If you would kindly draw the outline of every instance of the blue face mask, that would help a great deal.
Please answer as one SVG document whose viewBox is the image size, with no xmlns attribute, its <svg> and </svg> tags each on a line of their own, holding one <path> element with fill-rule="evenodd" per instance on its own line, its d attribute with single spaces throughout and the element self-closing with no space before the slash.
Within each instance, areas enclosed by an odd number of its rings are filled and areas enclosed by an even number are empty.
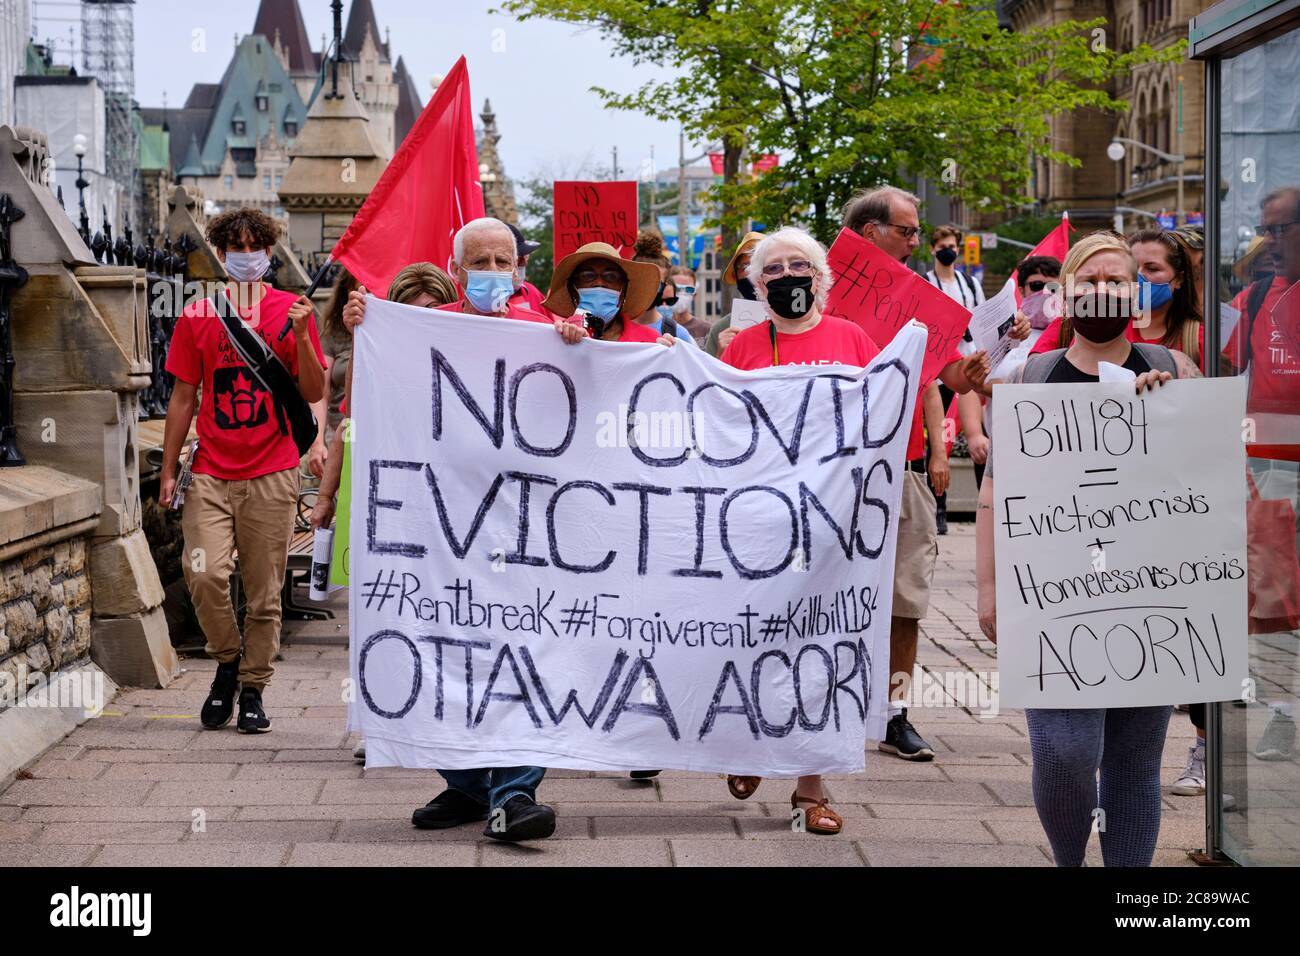
<svg viewBox="0 0 1300 956">
<path fill-rule="evenodd" d="M 579 290 L 578 308 L 607 322 L 613 319 L 618 313 L 620 294 L 616 291 L 601 287 L 592 287 Z"/>
<path fill-rule="evenodd" d="M 665 305 L 661 305 L 656 308 L 656 311 L 662 320 L 671 318 L 672 314 L 672 306 Z"/>
<path fill-rule="evenodd" d="M 1139 275 L 1138 280 L 1140 289 L 1139 294 L 1139 308 L 1144 311 L 1159 308 L 1168 303 L 1172 299 L 1173 291 L 1169 283 L 1153 283 Z"/>
<path fill-rule="evenodd" d="M 514 292 L 514 272 L 474 271 L 467 271 L 468 279 L 465 289 L 465 297 L 478 312 L 488 314 L 496 314 L 505 311 L 507 301 Z"/>
</svg>

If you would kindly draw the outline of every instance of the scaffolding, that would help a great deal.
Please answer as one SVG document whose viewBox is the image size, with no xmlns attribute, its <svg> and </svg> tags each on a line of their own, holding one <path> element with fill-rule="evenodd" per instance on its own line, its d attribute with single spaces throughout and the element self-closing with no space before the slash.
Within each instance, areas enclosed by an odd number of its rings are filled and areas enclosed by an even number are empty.
<svg viewBox="0 0 1300 956">
<path fill-rule="evenodd" d="M 135 180 L 138 163 L 138 147 L 134 122 L 134 0 L 81 0 L 81 40 L 84 75 L 95 76 L 104 93 L 106 109 L 106 175 L 119 187 L 119 209 L 129 210 L 135 191 Z"/>
</svg>

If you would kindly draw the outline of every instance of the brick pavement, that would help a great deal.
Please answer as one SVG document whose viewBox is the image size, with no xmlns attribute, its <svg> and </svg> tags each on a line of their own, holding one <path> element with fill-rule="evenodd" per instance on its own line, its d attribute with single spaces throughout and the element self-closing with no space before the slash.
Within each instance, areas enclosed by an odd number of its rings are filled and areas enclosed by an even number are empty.
<svg viewBox="0 0 1300 956">
<path fill-rule="evenodd" d="M 0 866 L 13 865 L 534 865 L 1050 865 L 1050 855 L 1031 801 L 1028 739 L 1022 714 L 1008 710 L 986 718 L 953 706 L 912 709 L 913 722 L 939 753 L 934 763 L 912 764 L 870 749 L 866 775 L 828 777 L 832 803 L 846 820 L 843 835 L 819 836 L 792 832 L 789 820 L 790 781 L 766 780 L 751 801 L 734 801 L 718 775 L 667 771 L 651 782 L 634 782 L 619 774 L 557 770 L 548 774 L 538 795 L 558 809 L 560 823 L 553 840 L 525 846 L 504 846 L 482 837 L 474 825 L 440 833 L 413 829 L 409 813 L 440 790 L 440 780 L 430 771 L 364 769 L 353 760 L 339 687 L 348 670 L 342 620 L 291 625 L 266 706 L 275 731 L 259 737 L 200 730 L 196 716 L 216 665 L 204 658 L 186 659 L 184 675 L 167 690 L 128 690 L 27 769 L 30 779 L 16 779 L 0 795 Z M 924 624 L 919 661 L 929 674 L 988 672 L 996 667 L 991 645 L 978 636 L 973 569 L 973 525 L 954 523 L 942 546 L 931 612 Z M 1174 715 L 1164 757 L 1165 808 L 1156 865 L 1190 865 L 1185 851 L 1203 846 L 1204 800 L 1167 794 L 1182 767 L 1193 732 L 1185 715 Z M 1095 837 L 1089 848 L 1089 865 L 1101 863 Z"/>
</svg>

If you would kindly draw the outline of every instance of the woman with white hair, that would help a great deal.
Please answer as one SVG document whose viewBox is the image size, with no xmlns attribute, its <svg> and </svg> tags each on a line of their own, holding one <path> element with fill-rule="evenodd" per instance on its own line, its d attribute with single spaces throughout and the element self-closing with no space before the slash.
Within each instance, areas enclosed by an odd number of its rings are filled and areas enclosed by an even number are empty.
<svg viewBox="0 0 1300 956">
<path fill-rule="evenodd" d="M 782 365 L 834 365 L 864 367 L 881 351 L 871 338 L 854 322 L 822 312 L 832 283 L 825 249 L 804 230 L 787 226 L 763 238 L 754 249 L 747 272 L 768 315 L 767 321 L 737 333 L 720 357 L 722 361 L 738 369 L 750 370 Z M 832 835 L 842 831 L 843 819 L 829 807 L 820 774 L 800 776 L 791 799 L 792 807 L 803 811 L 806 831 Z M 732 795 L 742 800 L 752 796 L 761 781 L 760 777 L 728 775 L 727 782 Z"/>
</svg>

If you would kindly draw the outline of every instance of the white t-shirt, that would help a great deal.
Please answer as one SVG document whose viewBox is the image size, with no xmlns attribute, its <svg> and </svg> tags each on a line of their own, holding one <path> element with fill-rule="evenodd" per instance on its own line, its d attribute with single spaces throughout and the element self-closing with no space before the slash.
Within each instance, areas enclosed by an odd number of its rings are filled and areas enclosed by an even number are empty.
<svg viewBox="0 0 1300 956">
<path fill-rule="evenodd" d="M 960 273 L 955 272 L 952 281 L 940 281 L 932 269 L 926 276 L 927 281 L 941 289 L 947 296 L 971 311 L 986 300 L 980 283 Z M 957 345 L 958 352 L 964 357 L 976 351 L 975 344 L 970 340 L 969 331 Z"/>
</svg>

